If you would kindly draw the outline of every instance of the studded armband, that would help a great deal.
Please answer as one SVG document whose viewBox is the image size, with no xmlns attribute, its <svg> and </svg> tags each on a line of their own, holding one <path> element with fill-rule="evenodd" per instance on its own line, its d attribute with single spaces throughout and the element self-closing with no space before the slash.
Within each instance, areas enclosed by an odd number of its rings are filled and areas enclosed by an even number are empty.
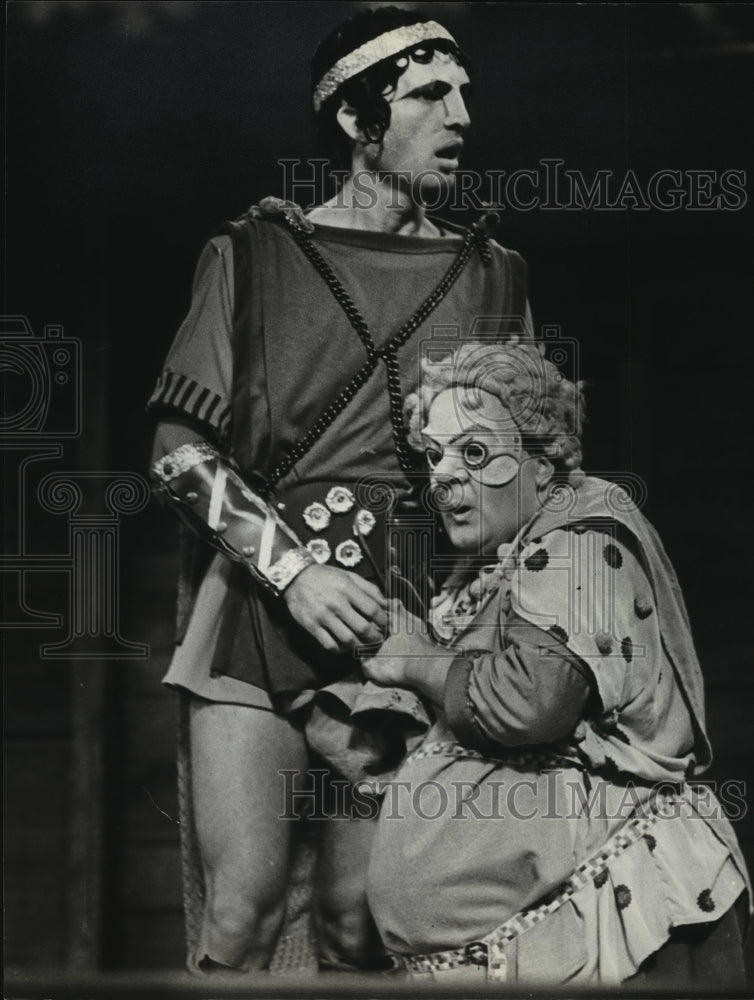
<svg viewBox="0 0 754 1000">
<path fill-rule="evenodd" d="M 155 463 L 151 470 L 155 493 L 161 500 L 174 508 L 191 529 L 234 561 L 244 564 L 258 583 L 278 596 L 302 569 L 314 562 L 314 558 L 265 500 L 253 492 L 228 462 L 205 441 L 193 444 L 184 444 Z"/>
</svg>

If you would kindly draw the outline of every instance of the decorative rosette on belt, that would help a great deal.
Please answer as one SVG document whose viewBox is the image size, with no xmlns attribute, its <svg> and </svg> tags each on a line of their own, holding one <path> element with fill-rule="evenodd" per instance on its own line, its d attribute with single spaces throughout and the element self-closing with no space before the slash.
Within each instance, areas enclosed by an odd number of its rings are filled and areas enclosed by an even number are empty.
<svg viewBox="0 0 754 1000">
<path fill-rule="evenodd" d="M 319 532 L 323 531 L 329 526 L 331 519 L 331 513 L 322 503 L 314 501 L 304 509 L 302 516 L 309 529 L 315 532 Z"/>
<path fill-rule="evenodd" d="M 353 529 L 355 534 L 359 536 L 367 536 L 373 529 L 376 523 L 376 520 L 372 512 L 366 509 L 360 509 L 356 515 Z"/>
<path fill-rule="evenodd" d="M 318 564 L 322 564 L 327 563 L 331 556 L 331 548 L 327 541 L 323 538 L 317 538 L 311 540 L 307 543 L 306 547 L 313 558 Z"/>
<path fill-rule="evenodd" d="M 328 492 L 325 499 L 325 502 L 330 511 L 335 514 L 342 514 L 347 512 L 355 505 L 355 498 L 350 489 L 342 486 L 334 486 Z"/>
<path fill-rule="evenodd" d="M 335 559 L 340 563 L 348 568 L 355 566 L 362 560 L 363 556 L 362 550 L 356 541 L 349 539 L 340 543 L 335 550 Z"/>
</svg>

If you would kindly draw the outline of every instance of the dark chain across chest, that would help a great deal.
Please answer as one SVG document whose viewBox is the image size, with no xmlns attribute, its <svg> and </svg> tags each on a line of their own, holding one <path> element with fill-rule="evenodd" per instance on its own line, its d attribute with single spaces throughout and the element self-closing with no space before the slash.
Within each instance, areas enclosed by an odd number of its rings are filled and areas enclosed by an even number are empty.
<svg viewBox="0 0 754 1000">
<path fill-rule="evenodd" d="M 404 420 L 398 351 L 411 338 L 447 295 L 475 251 L 479 253 L 484 264 L 489 265 L 491 258 L 488 236 L 480 227 L 473 225 L 467 231 L 461 248 L 447 271 L 438 284 L 417 309 L 379 349 L 374 342 L 367 323 L 349 294 L 315 245 L 309 233 L 294 219 L 286 215 L 282 219 L 302 251 L 326 284 L 365 348 L 367 358 L 348 383 L 328 405 L 309 429 L 270 472 L 266 479 L 272 488 L 306 455 L 367 382 L 381 361 L 385 363 L 390 414 L 395 450 L 401 468 L 408 473 L 415 468 Z"/>
</svg>

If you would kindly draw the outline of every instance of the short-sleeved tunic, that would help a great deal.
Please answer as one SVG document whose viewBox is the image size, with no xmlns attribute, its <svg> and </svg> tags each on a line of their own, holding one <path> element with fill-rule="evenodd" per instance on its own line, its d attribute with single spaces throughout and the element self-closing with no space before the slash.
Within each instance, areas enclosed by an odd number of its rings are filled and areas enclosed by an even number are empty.
<svg viewBox="0 0 754 1000">
<path fill-rule="evenodd" d="M 266 475 L 310 427 L 364 363 L 367 352 L 332 293 L 279 218 L 253 210 L 206 246 L 198 265 L 191 306 L 171 348 L 150 405 L 156 414 L 178 413 L 194 423 L 199 434 L 217 441 L 245 476 Z M 302 692 L 347 676 L 354 670 L 353 658 L 328 655 L 292 621 L 283 604 L 253 586 L 243 569 L 216 555 L 202 578 L 182 643 L 178 647 L 165 681 L 209 698 L 277 709 L 290 704 Z M 357 486 L 377 479 L 403 490 L 410 484 L 396 457 L 384 364 L 380 363 L 356 398 L 277 486 L 274 499 L 284 519 L 304 543 L 316 543 L 321 560 L 375 579 L 375 570 L 354 544 L 354 521 L 366 504 Z M 376 347 L 383 346 L 436 287 L 455 259 L 463 243 L 463 232 L 443 223 L 442 236 L 427 239 L 315 225 L 312 240 L 365 319 Z M 486 263 L 474 252 L 455 283 L 398 354 L 403 392 L 414 385 L 420 360 L 437 343 L 480 334 L 505 339 L 513 328 L 530 333 L 525 290 L 525 270 L 521 257 L 490 240 L 491 261 Z M 369 538 L 377 569 L 384 563 L 384 530 L 378 516 Z M 332 488 L 346 488 L 346 503 L 330 503 Z"/>
</svg>

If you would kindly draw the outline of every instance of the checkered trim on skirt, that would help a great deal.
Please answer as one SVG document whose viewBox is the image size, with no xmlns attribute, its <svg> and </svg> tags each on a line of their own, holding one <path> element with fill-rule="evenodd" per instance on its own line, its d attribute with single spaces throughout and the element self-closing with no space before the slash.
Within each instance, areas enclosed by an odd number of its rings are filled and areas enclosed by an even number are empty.
<svg viewBox="0 0 754 1000">
<path fill-rule="evenodd" d="M 577 867 L 569 878 L 538 906 L 519 912 L 480 940 L 471 942 L 460 948 L 423 955 L 410 956 L 392 955 L 396 970 L 417 973 L 436 973 L 470 965 L 486 966 L 488 981 L 507 981 L 507 968 L 506 945 L 551 915 L 610 866 L 615 859 L 636 843 L 654 826 L 671 796 L 663 796 L 644 808 L 644 812 L 630 820 L 605 843 L 602 848 Z M 436 747 L 445 746 L 448 751 L 455 744 L 438 744 L 427 745 L 422 756 L 439 755 L 441 751 Z M 446 753 L 455 756 L 483 757 L 482 755 L 460 748 L 461 753 Z"/>
<path fill-rule="evenodd" d="M 517 767 L 535 767 L 539 770 L 561 767 L 575 767 L 583 770 L 583 765 L 576 760 L 549 751 L 515 752 L 499 757 L 494 757 L 463 746 L 453 741 L 431 741 L 421 745 L 407 757 L 406 762 L 439 756 L 477 759 Z"/>
</svg>

